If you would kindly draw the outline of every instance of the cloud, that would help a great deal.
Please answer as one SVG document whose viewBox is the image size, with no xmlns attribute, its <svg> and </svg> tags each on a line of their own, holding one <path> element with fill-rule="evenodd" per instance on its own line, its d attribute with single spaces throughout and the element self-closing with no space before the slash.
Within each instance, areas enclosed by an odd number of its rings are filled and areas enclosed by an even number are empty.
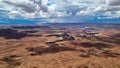
<svg viewBox="0 0 120 68">
<path fill-rule="evenodd" d="M 106 1 L 109 6 L 120 6 L 120 0 L 108 0 Z"/>
<path fill-rule="evenodd" d="M 117 7 L 113 6 L 109 6 L 101 5 L 97 7 L 94 11 L 100 12 L 113 11 L 119 11 L 120 10 L 120 6 L 115 6 Z"/>
<path fill-rule="evenodd" d="M 44 17 L 48 17 L 49 16 L 48 12 L 47 1 L 49 0 L 21 0 L 17 1 L 13 0 L 2 0 L 0 3 L 1 3 L 3 7 L 0 7 L 3 9 L 7 11 L 9 11 L 8 16 L 11 18 L 20 18 L 18 17 L 23 18 L 36 18 L 40 17 L 38 18 Z M 10 7 L 9 8 L 9 9 L 6 8 Z"/>
<path fill-rule="evenodd" d="M 8 0 L 2 2 L 5 3 L 9 5 L 12 5 L 16 7 L 20 8 L 25 11 L 30 13 L 35 12 L 36 8 L 36 7 L 29 3 L 25 3 L 25 4 L 21 2 L 22 3 L 17 3 L 10 1 L 6 1 Z"/>
<path fill-rule="evenodd" d="M 61 19 L 52 19 L 52 21 L 57 21 L 55 20 L 63 21 L 67 21 L 65 20 L 61 20 L 65 18 L 63 17 L 68 17 L 73 18 L 74 16 L 74 22 L 76 20 L 76 21 L 85 20 L 85 18 L 87 19 L 91 19 L 91 17 L 93 18 L 97 17 L 95 18 L 101 18 L 101 19 L 106 17 L 109 18 L 120 18 L 120 0 L 0 0 L 0 11 L 1 9 L 0 13 L 2 18 L 2 16 L 4 17 L 8 17 L 14 19 L 18 18 L 19 19 L 24 18 L 28 19 L 35 18 L 57 18 L 57 17 Z M 1 13 L 2 10 L 4 10 L 5 13 Z M 78 19 L 76 19 L 75 18 L 79 18 Z M 79 20 L 79 19 L 80 18 L 82 19 Z M 62 16 L 63 18 L 61 18 Z"/>
</svg>

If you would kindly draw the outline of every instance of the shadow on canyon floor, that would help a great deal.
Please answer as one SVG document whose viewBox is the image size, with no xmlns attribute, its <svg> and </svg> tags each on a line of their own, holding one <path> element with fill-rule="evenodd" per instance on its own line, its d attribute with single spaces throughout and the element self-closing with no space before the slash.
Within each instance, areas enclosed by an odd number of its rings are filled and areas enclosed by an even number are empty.
<svg viewBox="0 0 120 68">
<path fill-rule="evenodd" d="M 37 35 L 29 34 L 25 32 L 19 32 L 16 30 L 8 28 L 9 29 L 0 29 L 0 37 L 4 37 L 6 39 L 21 39 L 25 37 L 30 37 L 34 36 L 37 37 L 42 35 Z"/>
<path fill-rule="evenodd" d="M 104 48 L 110 48 L 114 46 L 104 43 L 100 42 L 95 43 L 89 42 L 82 42 L 80 43 L 72 42 L 73 45 L 78 46 L 84 47 L 87 48 L 92 48 L 93 47 L 100 50 Z"/>
<path fill-rule="evenodd" d="M 5 62 L 7 64 L 6 67 L 9 68 L 15 68 L 17 66 L 21 65 L 21 64 L 18 59 L 15 59 L 20 56 L 14 55 L 10 55 L 12 56 L 8 56 L 1 59 L 0 60 L 1 61 Z"/>
<path fill-rule="evenodd" d="M 29 52 L 33 52 L 31 54 L 32 56 L 37 55 L 45 54 L 50 53 L 57 53 L 63 51 L 73 51 L 77 49 L 65 47 L 61 47 L 56 44 L 57 45 L 53 45 L 49 47 L 30 47 L 26 48 Z"/>
</svg>

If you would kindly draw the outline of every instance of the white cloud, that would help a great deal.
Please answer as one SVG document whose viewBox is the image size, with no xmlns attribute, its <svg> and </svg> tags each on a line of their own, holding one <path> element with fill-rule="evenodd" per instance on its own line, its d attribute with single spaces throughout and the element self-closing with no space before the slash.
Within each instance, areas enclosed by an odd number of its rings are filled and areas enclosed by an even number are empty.
<svg viewBox="0 0 120 68">
<path fill-rule="evenodd" d="M 103 19 L 105 18 L 109 19 L 107 18 L 111 19 L 116 18 L 120 18 L 120 0 L 106 0 L 104 4 L 99 5 L 98 7 L 94 9 L 95 13 L 96 13 L 101 15 L 102 16 L 97 18 Z"/>
<path fill-rule="evenodd" d="M 0 0 L 0 10 L 9 11 L 5 14 L 9 16 L 7 17 L 14 18 L 45 18 L 56 17 L 73 16 L 92 16 L 90 17 L 101 16 L 101 17 L 104 16 L 114 18 L 119 18 L 120 12 L 120 0 Z"/>
<path fill-rule="evenodd" d="M 18 17 L 23 18 L 35 18 L 39 17 L 39 18 L 43 17 L 47 17 L 48 16 L 48 12 L 47 3 L 48 0 L 17 0 L 19 1 L 15 0 L 1 0 L 0 3 L 2 7 L 0 7 L 1 8 L 7 11 L 9 11 L 8 15 L 9 15 L 10 18 L 20 18 Z"/>
</svg>

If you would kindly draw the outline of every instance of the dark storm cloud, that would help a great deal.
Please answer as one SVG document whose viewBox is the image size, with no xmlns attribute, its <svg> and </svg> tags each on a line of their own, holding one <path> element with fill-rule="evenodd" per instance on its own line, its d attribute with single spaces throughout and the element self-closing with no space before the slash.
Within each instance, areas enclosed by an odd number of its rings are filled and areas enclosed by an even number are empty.
<svg viewBox="0 0 120 68">
<path fill-rule="evenodd" d="M 120 0 L 108 0 L 108 5 L 111 6 L 120 6 Z"/>
<path fill-rule="evenodd" d="M 25 11 L 31 13 L 35 12 L 36 10 L 35 6 L 30 5 L 32 4 L 26 3 L 27 4 L 20 3 L 16 3 L 18 4 L 8 1 L 3 1 L 3 3 L 4 3 L 15 6 L 16 7 L 20 8 Z"/>
</svg>

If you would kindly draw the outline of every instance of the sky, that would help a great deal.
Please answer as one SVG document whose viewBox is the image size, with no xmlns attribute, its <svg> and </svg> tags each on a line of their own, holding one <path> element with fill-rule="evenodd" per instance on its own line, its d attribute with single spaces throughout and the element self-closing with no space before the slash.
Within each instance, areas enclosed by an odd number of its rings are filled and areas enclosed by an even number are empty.
<svg viewBox="0 0 120 68">
<path fill-rule="evenodd" d="M 33 24 L 50 23 L 120 23 L 120 0 L 0 0 L 0 24 Z"/>
</svg>

